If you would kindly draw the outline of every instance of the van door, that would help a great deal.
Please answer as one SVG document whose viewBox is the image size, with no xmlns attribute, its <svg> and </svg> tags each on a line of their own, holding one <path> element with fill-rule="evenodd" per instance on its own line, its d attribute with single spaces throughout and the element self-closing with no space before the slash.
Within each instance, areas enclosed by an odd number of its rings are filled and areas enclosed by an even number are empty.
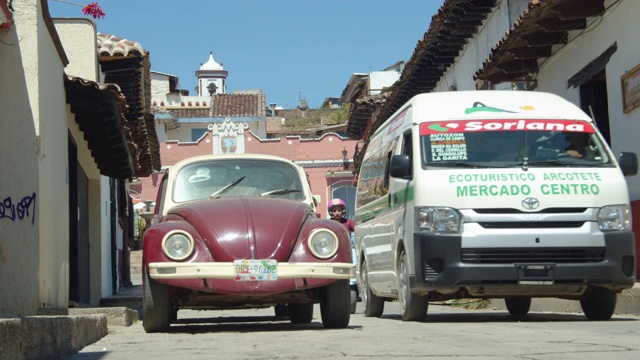
<svg viewBox="0 0 640 360">
<path fill-rule="evenodd" d="M 413 256 L 414 252 L 413 247 L 413 191 L 412 187 L 413 165 L 413 145 L 411 128 L 403 133 L 402 139 L 402 143 L 397 154 L 408 156 L 411 164 L 408 175 L 404 178 L 390 177 L 389 182 L 389 195 L 391 212 L 393 216 L 392 222 L 394 225 L 393 237 L 392 241 L 394 265 L 393 269 L 396 274 L 394 288 L 400 291 L 400 286 L 397 273 L 398 262 L 400 254 L 398 250 L 403 249 L 407 254 L 409 264 L 410 274 L 415 274 Z"/>
</svg>

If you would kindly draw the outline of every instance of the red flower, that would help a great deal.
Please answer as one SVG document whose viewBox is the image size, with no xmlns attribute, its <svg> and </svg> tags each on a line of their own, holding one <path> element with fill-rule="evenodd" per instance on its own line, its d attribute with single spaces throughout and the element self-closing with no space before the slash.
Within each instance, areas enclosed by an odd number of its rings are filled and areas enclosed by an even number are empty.
<svg viewBox="0 0 640 360">
<path fill-rule="evenodd" d="M 85 6 L 82 10 L 85 15 L 89 15 L 96 19 L 104 18 L 105 14 L 102 9 L 98 4 L 96 1 L 95 3 L 91 3 Z"/>
</svg>

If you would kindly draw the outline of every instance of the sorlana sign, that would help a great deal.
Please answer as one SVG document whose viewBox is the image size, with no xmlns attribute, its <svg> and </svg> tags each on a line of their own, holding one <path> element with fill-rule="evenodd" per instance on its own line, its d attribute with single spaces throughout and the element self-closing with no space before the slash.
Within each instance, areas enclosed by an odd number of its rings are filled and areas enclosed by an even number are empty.
<svg viewBox="0 0 640 360">
<path fill-rule="evenodd" d="M 473 132 L 506 131 L 552 131 L 575 132 L 593 133 L 595 131 L 592 125 L 586 121 L 564 120 L 551 120 L 531 119 L 509 120 L 494 120 L 453 121 L 421 123 L 420 127 L 420 134 L 424 135 L 448 133 Z"/>
</svg>

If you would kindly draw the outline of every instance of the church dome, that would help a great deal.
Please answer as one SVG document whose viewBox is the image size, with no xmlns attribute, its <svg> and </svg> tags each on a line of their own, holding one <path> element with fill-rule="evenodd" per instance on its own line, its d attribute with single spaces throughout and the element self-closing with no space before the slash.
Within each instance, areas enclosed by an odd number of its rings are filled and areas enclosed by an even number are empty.
<svg viewBox="0 0 640 360">
<path fill-rule="evenodd" d="M 200 66 L 200 70 L 223 70 L 223 66 L 215 61 L 213 57 L 212 52 L 210 52 L 210 56 L 208 61 Z"/>
</svg>

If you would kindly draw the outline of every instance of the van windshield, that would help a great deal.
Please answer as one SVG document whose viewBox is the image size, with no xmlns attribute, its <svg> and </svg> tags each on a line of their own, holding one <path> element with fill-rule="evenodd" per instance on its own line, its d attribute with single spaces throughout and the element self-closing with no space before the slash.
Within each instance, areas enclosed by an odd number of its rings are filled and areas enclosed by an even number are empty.
<svg viewBox="0 0 640 360">
<path fill-rule="evenodd" d="M 422 161 L 424 166 L 438 166 L 491 167 L 528 165 L 529 166 L 612 166 L 611 157 L 602 139 L 589 123 L 582 121 L 542 120 L 478 120 L 474 121 L 453 121 L 424 123 L 420 125 Z"/>
</svg>

